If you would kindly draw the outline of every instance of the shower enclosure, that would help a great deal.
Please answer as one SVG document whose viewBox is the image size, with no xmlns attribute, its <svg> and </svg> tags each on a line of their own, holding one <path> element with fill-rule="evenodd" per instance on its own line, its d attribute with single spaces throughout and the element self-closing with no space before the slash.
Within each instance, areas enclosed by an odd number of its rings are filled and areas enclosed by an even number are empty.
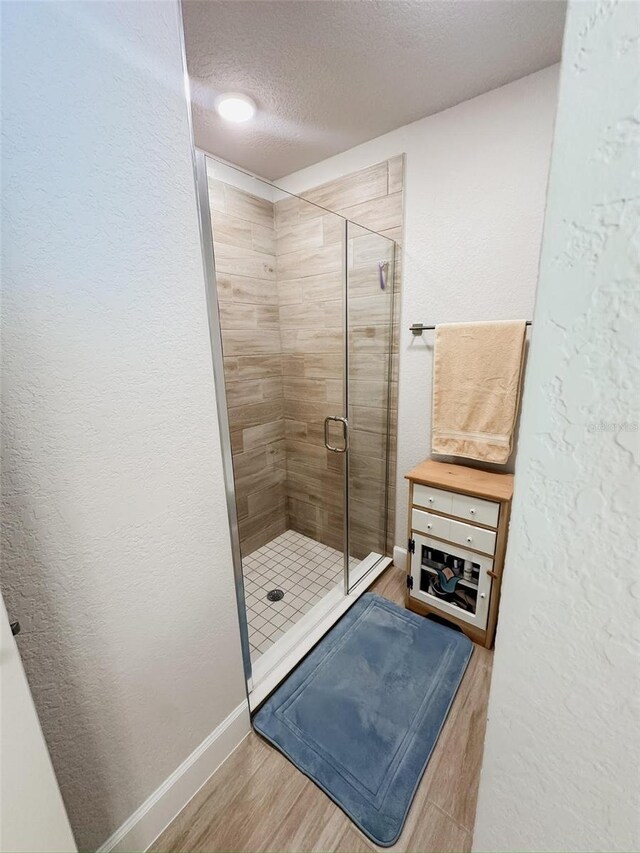
<svg viewBox="0 0 640 853">
<path fill-rule="evenodd" d="M 293 664 L 389 562 L 388 540 L 391 464 L 394 291 L 395 241 L 352 222 L 323 206 L 321 191 L 310 202 L 197 153 L 198 196 L 207 268 L 209 310 L 218 401 L 246 675 L 251 689 L 288 658 Z"/>
</svg>

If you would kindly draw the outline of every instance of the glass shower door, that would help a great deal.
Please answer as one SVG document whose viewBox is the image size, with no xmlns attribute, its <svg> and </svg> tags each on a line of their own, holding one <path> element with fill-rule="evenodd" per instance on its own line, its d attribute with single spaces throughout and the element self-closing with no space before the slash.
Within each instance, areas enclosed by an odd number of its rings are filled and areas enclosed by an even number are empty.
<svg viewBox="0 0 640 853">
<path fill-rule="evenodd" d="M 390 551 L 390 523 L 393 514 L 390 490 L 392 474 L 390 463 L 395 426 L 391 418 L 392 382 L 394 338 L 393 333 L 395 244 L 393 240 L 347 221 L 346 271 L 346 404 L 349 429 L 349 449 L 346 462 L 348 547 L 347 590 L 353 589 Z"/>
</svg>

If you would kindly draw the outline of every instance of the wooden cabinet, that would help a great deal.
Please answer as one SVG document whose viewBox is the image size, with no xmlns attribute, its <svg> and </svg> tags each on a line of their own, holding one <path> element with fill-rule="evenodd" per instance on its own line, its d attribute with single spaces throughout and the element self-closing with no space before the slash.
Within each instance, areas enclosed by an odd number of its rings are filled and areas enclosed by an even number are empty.
<svg viewBox="0 0 640 853">
<path fill-rule="evenodd" d="M 427 460 L 405 475 L 409 482 L 409 543 L 406 604 L 408 608 L 424 615 L 433 613 L 457 625 L 474 641 L 489 648 L 494 641 L 513 487 L 513 475 L 484 471 L 454 464 Z"/>
</svg>

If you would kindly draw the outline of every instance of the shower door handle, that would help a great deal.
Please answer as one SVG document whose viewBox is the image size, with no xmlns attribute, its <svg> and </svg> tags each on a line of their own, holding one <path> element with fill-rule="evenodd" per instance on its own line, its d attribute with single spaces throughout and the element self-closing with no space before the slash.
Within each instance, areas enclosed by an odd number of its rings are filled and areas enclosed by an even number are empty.
<svg viewBox="0 0 640 853">
<path fill-rule="evenodd" d="M 326 448 L 331 451 L 338 453 L 343 453 L 347 451 L 349 446 L 349 431 L 347 418 L 335 416 L 329 416 L 324 419 L 324 443 Z M 345 445 L 341 448 L 333 446 L 329 443 L 328 428 L 331 421 L 342 424 L 344 444 Z"/>
</svg>

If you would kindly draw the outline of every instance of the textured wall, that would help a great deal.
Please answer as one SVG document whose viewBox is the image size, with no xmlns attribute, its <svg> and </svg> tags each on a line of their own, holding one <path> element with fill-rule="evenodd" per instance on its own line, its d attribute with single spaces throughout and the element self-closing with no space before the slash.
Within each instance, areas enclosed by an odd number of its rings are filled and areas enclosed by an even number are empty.
<svg viewBox="0 0 640 853">
<path fill-rule="evenodd" d="M 283 364 L 276 276 L 276 249 L 273 202 L 211 177 L 208 181 L 213 230 L 218 300 L 223 343 L 225 384 L 231 439 L 241 551 L 246 556 L 288 529 L 285 490 L 286 469 L 283 400 Z"/>
<path fill-rule="evenodd" d="M 3 337 L 2 574 L 7 608 L 24 625 L 19 645 L 69 815 L 81 850 L 101 844 L 243 699 L 244 690 L 222 474 L 177 18 L 177 3 L 50 3 L 3 3 Z"/>
<path fill-rule="evenodd" d="M 524 400 L 514 502 L 491 689 L 487 735 L 474 842 L 475 850 L 612 850 L 640 850 L 640 739 L 638 724 L 640 694 L 638 540 L 640 442 L 638 398 L 640 303 L 638 299 L 640 202 L 638 118 L 640 7 L 637 3 L 574 2 L 569 9 L 528 382 Z"/>
<path fill-rule="evenodd" d="M 277 182 L 285 189 L 296 193 L 405 152 L 405 222 L 400 321 L 400 367 L 396 518 L 396 545 L 405 546 L 407 531 L 407 488 L 404 474 L 430 453 L 431 391 L 433 332 L 416 339 L 407 328 L 414 322 L 433 323 L 452 321 L 530 318 L 533 310 L 557 88 L 557 67 L 552 67 L 354 148 Z"/>
</svg>

